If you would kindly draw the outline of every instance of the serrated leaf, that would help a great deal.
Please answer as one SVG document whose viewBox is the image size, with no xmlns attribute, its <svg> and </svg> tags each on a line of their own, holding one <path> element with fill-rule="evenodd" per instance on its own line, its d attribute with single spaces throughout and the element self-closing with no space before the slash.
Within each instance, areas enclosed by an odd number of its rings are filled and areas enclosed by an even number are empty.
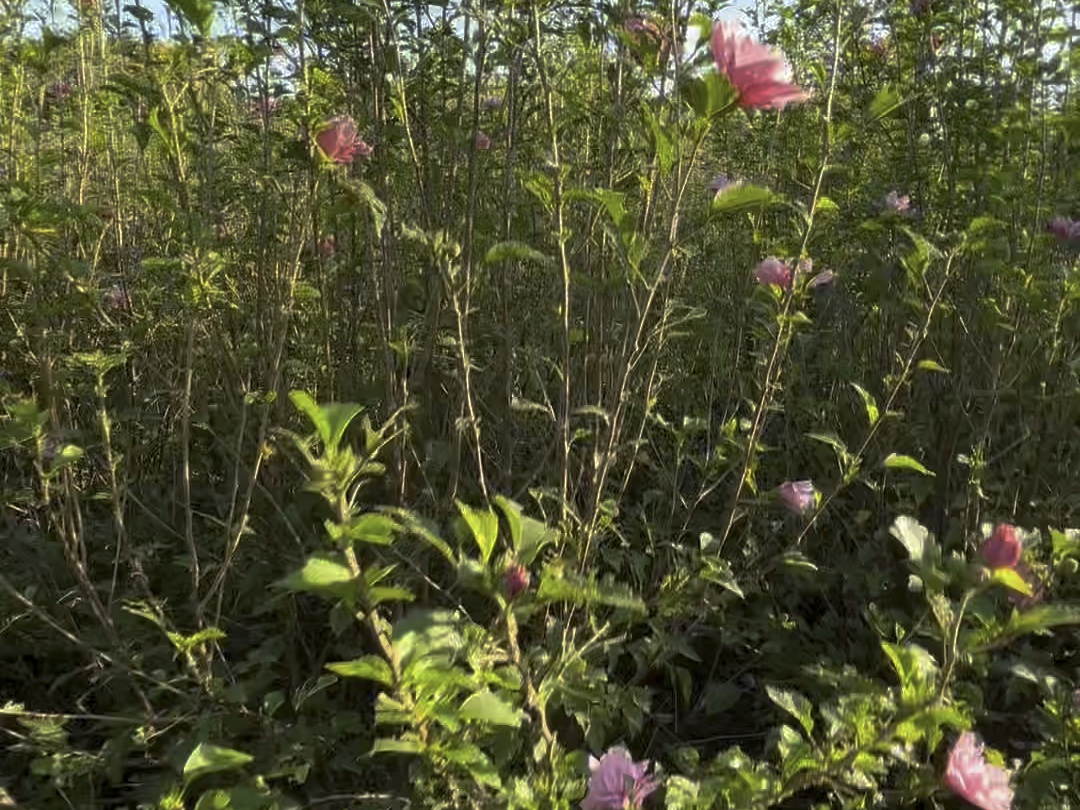
<svg viewBox="0 0 1080 810">
<path fill-rule="evenodd" d="M 352 403 L 330 403 L 323 405 L 316 404 L 310 395 L 303 391 L 296 390 L 290 392 L 290 399 L 296 408 L 304 413 L 313 424 L 328 454 L 336 452 L 345 431 L 354 418 L 363 411 L 362 406 Z"/>
<path fill-rule="evenodd" d="M 796 691 L 784 689 L 766 684 L 765 689 L 770 699 L 778 706 L 798 720 L 808 735 L 812 733 L 814 725 L 812 714 L 813 706 L 809 699 Z"/>
<path fill-rule="evenodd" d="M 929 652 L 920 646 L 913 644 L 897 645 L 882 641 L 882 648 L 890 660 L 901 684 L 901 695 L 906 702 L 913 703 L 921 701 L 929 697 L 934 692 L 938 670 L 937 662 Z"/>
<path fill-rule="evenodd" d="M 460 501 L 455 501 L 458 509 L 469 528 L 480 550 L 482 559 L 486 565 L 489 561 L 498 537 L 499 522 L 497 515 L 489 509 L 485 510 L 474 509 Z"/>
<path fill-rule="evenodd" d="M 254 757 L 248 754 L 232 749 L 204 743 L 200 743 L 190 754 L 183 768 L 183 776 L 185 785 L 205 775 L 238 769 L 253 761 Z"/>
<path fill-rule="evenodd" d="M 316 593 L 337 598 L 350 598 L 355 595 L 355 578 L 347 566 L 322 558 L 314 557 L 308 560 L 303 568 L 284 579 L 281 584 L 290 590 Z"/>
<path fill-rule="evenodd" d="M 381 657 L 374 655 L 368 655 L 352 661 L 330 663 L 326 665 L 327 669 L 342 677 L 360 678 L 381 683 L 389 687 L 393 687 L 393 674 L 389 663 Z"/>
<path fill-rule="evenodd" d="M 542 602 L 568 602 L 581 605 L 603 605 L 628 610 L 640 614 L 646 614 L 647 610 L 644 602 L 625 585 L 609 581 L 599 584 L 591 577 L 586 579 L 566 571 L 559 566 L 552 565 L 544 569 L 540 585 L 536 593 L 536 598 Z"/>
<path fill-rule="evenodd" d="M 892 453 L 883 461 L 883 466 L 890 469 L 906 469 L 914 471 L 924 475 L 935 476 L 935 473 L 928 469 L 915 459 L 909 456 L 900 454 Z"/>
<path fill-rule="evenodd" d="M 464 719 L 485 722 L 495 725 L 515 727 L 520 726 L 522 717 L 520 710 L 516 709 L 494 693 L 487 691 L 482 691 L 474 694 L 465 700 L 459 711 L 459 715 Z"/>
</svg>

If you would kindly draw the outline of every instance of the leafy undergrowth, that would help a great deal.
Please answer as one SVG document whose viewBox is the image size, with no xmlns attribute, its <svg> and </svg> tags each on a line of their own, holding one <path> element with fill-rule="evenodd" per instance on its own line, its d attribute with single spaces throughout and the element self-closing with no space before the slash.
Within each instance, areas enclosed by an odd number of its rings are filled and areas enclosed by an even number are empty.
<svg viewBox="0 0 1080 810">
<path fill-rule="evenodd" d="M 1080 215 L 1075 14 L 1063 4 L 921 0 L 859 4 L 819 0 L 759 4 L 752 35 L 713 2 L 609 5 L 466 2 L 441 5 L 311 0 L 298 4 L 170 0 L 167 10 L 82 0 L 69 9 L 10 3 L 1 13 L 0 156 L 0 538 L 0 802 L 28 808 L 673 808 L 1080 808 L 1080 485 L 1076 482 L 1080 389 Z"/>
</svg>

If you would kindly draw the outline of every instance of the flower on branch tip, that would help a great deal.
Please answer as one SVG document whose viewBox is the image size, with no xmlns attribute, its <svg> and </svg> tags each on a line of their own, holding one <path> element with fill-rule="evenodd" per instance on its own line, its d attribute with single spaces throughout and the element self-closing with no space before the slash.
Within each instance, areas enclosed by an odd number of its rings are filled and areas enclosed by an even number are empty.
<svg viewBox="0 0 1080 810">
<path fill-rule="evenodd" d="M 989 764 L 985 759 L 982 747 L 975 734 L 966 731 L 956 742 L 949 754 L 945 776 L 945 783 L 951 791 L 973 805 L 984 810 L 1011 810 L 1013 791 L 1009 784 L 1009 778 L 1005 769 Z"/>
<path fill-rule="evenodd" d="M 988 567 L 992 570 L 1003 568 L 1015 568 L 1020 559 L 1022 551 L 1022 544 L 1015 527 L 1009 524 L 999 524 L 988 539 L 983 543 L 979 551 L 979 555 Z"/>
<path fill-rule="evenodd" d="M 531 577 L 527 568 L 519 563 L 512 563 L 507 566 L 503 576 L 503 586 L 506 594 L 509 599 L 513 599 L 528 588 L 531 581 Z"/>
<path fill-rule="evenodd" d="M 370 147 L 357 139 L 357 127 L 352 118 L 347 116 L 338 116 L 327 122 L 316 137 L 316 143 L 324 154 L 335 163 L 350 165 L 361 144 L 370 152 Z M 365 151 L 360 148 L 361 154 Z"/>
<path fill-rule="evenodd" d="M 808 94 L 796 85 L 787 80 L 788 68 L 783 56 L 769 47 L 756 41 L 744 33 L 738 25 L 726 25 L 718 21 L 713 28 L 711 45 L 713 56 L 719 72 L 726 77 L 738 93 L 738 105 L 752 109 L 783 108 L 789 103 L 797 103 L 808 99 Z"/>
<path fill-rule="evenodd" d="M 789 481 L 780 485 L 777 490 L 777 494 L 784 506 L 795 515 L 803 516 L 813 508 L 817 501 L 817 491 L 812 481 L 808 480 Z"/>
<path fill-rule="evenodd" d="M 591 774 L 587 794 L 581 805 L 581 810 L 640 810 L 645 799 L 659 787 L 657 779 L 645 775 L 650 765 L 648 759 L 636 764 L 627 750 L 622 747 L 613 747 L 598 760 L 592 756 L 589 761 Z"/>
<path fill-rule="evenodd" d="M 760 284 L 777 286 L 784 290 L 790 289 L 792 282 L 792 272 L 790 267 L 774 257 L 768 257 L 759 263 L 755 269 L 755 278 Z"/>
</svg>

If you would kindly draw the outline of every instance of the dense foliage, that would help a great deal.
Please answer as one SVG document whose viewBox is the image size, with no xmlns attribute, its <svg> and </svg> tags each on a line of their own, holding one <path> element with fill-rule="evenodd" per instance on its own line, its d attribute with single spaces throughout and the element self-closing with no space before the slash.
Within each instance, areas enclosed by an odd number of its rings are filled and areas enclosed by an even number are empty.
<svg viewBox="0 0 1080 810">
<path fill-rule="evenodd" d="M 1053 0 L 791 0 L 754 9 L 755 41 L 743 38 L 713 0 L 651 3 L 461 2 L 169 0 L 167 16 L 141 3 L 44 8 L 14 0 L 0 13 L 0 494 L 0 798 L 28 808 L 818 808 L 1080 808 L 1080 432 L 1080 58 L 1076 8 Z"/>
</svg>

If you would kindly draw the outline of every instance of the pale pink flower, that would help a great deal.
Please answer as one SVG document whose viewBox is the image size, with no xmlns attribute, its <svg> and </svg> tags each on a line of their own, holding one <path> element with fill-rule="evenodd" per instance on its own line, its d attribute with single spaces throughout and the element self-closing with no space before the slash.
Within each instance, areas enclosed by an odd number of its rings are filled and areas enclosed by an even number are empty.
<svg viewBox="0 0 1080 810">
<path fill-rule="evenodd" d="M 491 140 L 484 132 L 477 132 L 474 141 L 476 150 L 485 151 L 491 148 Z"/>
<path fill-rule="evenodd" d="M 1013 793 L 1007 772 L 1001 768 L 987 763 L 984 757 L 982 747 L 973 733 L 964 732 L 950 751 L 944 780 L 950 790 L 971 804 L 983 810 L 1011 810 Z"/>
<path fill-rule="evenodd" d="M 893 214 L 904 215 L 910 213 L 910 198 L 906 195 L 900 195 L 895 191 L 890 191 L 885 197 L 883 203 L 885 210 Z"/>
<path fill-rule="evenodd" d="M 767 285 L 774 285 L 786 290 L 791 287 L 792 279 L 792 271 L 788 266 L 774 257 L 768 257 L 757 265 L 755 269 L 755 277 L 760 284 Z"/>
<path fill-rule="evenodd" d="M 639 810 L 645 799 L 660 786 L 654 778 L 645 776 L 650 764 L 648 760 L 635 764 L 626 748 L 613 747 L 598 760 L 590 756 L 590 778 L 588 792 L 581 805 L 582 810 Z"/>
<path fill-rule="evenodd" d="M 318 254 L 323 257 L 328 257 L 333 256 L 336 251 L 336 239 L 334 235 L 328 235 L 319 242 L 317 249 Z"/>
<path fill-rule="evenodd" d="M 804 101 L 809 96 L 800 88 L 786 79 L 788 68 L 782 55 L 744 34 L 738 25 L 728 26 L 718 21 L 714 26 L 712 34 L 712 52 L 719 72 L 725 76 L 738 92 L 738 102 L 740 106 L 756 109 L 771 108 L 782 109 L 786 104 Z"/>
<path fill-rule="evenodd" d="M 511 563 L 505 570 L 503 578 L 503 584 L 506 594 L 509 599 L 513 599 L 529 587 L 531 580 L 530 574 L 527 568 L 519 563 Z"/>
<path fill-rule="evenodd" d="M 828 285 L 832 284 L 836 277 L 833 271 L 829 270 L 824 270 L 807 283 L 807 289 L 815 289 L 828 286 Z"/>
<path fill-rule="evenodd" d="M 341 164 L 351 164 L 358 146 L 357 139 L 357 128 L 353 119 L 347 116 L 339 116 L 330 120 L 316 136 L 316 142 L 321 150 L 331 161 Z"/>
<path fill-rule="evenodd" d="M 811 480 L 787 481 L 777 488 L 777 495 L 788 510 L 797 515 L 805 515 L 817 502 L 817 492 Z"/>
<path fill-rule="evenodd" d="M 1080 221 L 1075 221 L 1070 218 L 1062 216 L 1057 216 L 1047 224 L 1046 230 L 1054 236 L 1060 241 L 1069 243 L 1076 242 L 1080 242 Z"/>
<path fill-rule="evenodd" d="M 1020 559 L 1022 546 L 1015 527 L 1008 524 L 999 524 L 988 539 L 984 542 L 979 551 L 979 555 L 990 569 L 1009 568 L 1015 568 Z"/>
</svg>

